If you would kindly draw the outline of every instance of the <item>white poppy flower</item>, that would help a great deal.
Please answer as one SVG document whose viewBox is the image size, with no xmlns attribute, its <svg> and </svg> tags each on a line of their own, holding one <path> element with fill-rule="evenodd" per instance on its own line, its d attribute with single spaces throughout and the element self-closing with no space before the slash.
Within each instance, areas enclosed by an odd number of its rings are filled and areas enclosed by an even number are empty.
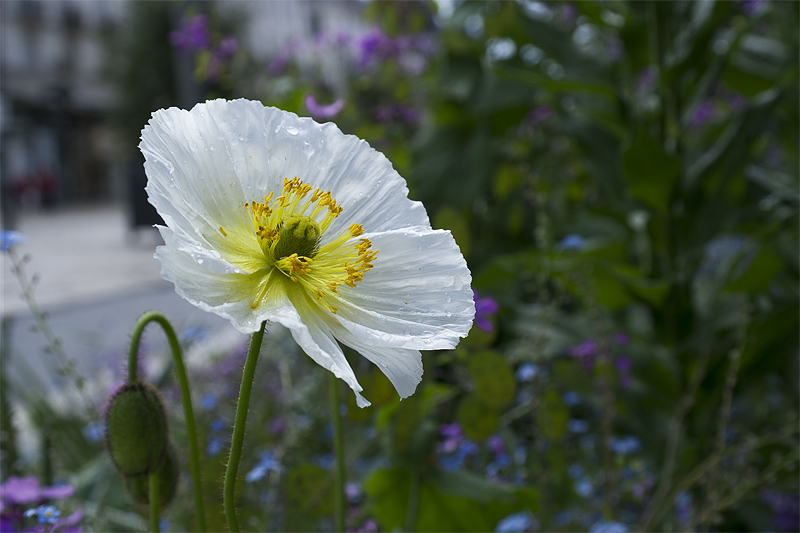
<svg viewBox="0 0 800 533">
<path fill-rule="evenodd" d="M 236 329 L 247 334 L 258 330 L 263 321 L 288 327 L 299 346 L 319 364 L 345 381 L 355 392 L 359 407 L 369 404 L 336 339 L 353 348 L 381 368 L 403 398 L 413 393 L 423 373 L 420 350 L 451 349 L 468 333 L 475 315 L 470 271 L 449 231 L 432 230 L 423 204 L 408 199 L 406 183 L 384 156 L 354 136 L 344 134 L 332 123 L 323 124 L 249 100 L 214 100 L 195 106 L 190 112 L 173 108 L 157 111 L 142 132 L 141 150 L 145 157 L 149 199 L 167 224 L 159 229 L 165 242 L 154 254 L 162 262 L 162 276 L 175 284 L 177 293 L 194 305 L 229 319 Z"/>
</svg>

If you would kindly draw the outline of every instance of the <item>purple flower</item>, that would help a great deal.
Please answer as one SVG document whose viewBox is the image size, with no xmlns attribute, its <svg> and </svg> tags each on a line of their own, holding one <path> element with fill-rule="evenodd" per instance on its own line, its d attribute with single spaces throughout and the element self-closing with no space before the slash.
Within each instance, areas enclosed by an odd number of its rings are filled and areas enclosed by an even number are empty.
<svg viewBox="0 0 800 533">
<path fill-rule="evenodd" d="M 486 445 L 489 450 L 495 457 L 507 454 L 502 438 L 496 435 L 488 438 Z"/>
<path fill-rule="evenodd" d="M 236 51 L 238 48 L 238 41 L 233 37 L 227 37 L 220 42 L 214 49 L 210 57 L 206 66 L 206 79 L 214 81 L 218 78 L 219 74 L 225 64 Z"/>
<path fill-rule="evenodd" d="M 182 19 L 181 24 L 181 29 L 170 32 L 170 43 L 182 52 L 195 51 L 199 51 L 207 49 L 211 43 L 211 38 L 208 23 L 208 16 L 204 14 L 201 14 Z"/>
<path fill-rule="evenodd" d="M 630 357 L 626 356 L 620 356 L 615 358 L 614 363 L 619 375 L 620 385 L 623 389 L 628 389 L 631 385 L 631 377 L 630 377 L 632 366 L 632 361 Z"/>
<path fill-rule="evenodd" d="M 341 98 L 330 104 L 322 105 L 317 102 L 313 94 L 306 94 L 304 101 L 305 105 L 308 110 L 315 119 L 324 119 L 333 118 L 340 113 L 346 102 Z"/>
<path fill-rule="evenodd" d="M 386 105 L 381 105 L 373 107 L 373 115 L 377 121 L 386 124 L 393 120 L 397 120 L 412 125 L 416 125 L 419 121 L 419 111 L 413 107 L 400 104 L 390 104 Z"/>
<path fill-rule="evenodd" d="M 630 338 L 628 334 L 624 332 L 616 332 L 612 340 L 617 344 L 621 346 L 626 346 L 630 343 Z"/>
<path fill-rule="evenodd" d="M 293 58 L 298 49 L 298 44 L 296 40 L 291 40 L 285 44 L 274 54 L 268 67 L 267 68 L 267 73 L 272 76 L 276 76 L 282 74 L 285 70 L 289 63 Z"/>
<path fill-rule="evenodd" d="M 656 67 L 650 66 L 643 68 L 636 80 L 635 84 L 637 92 L 648 92 L 653 89 L 658 76 L 658 71 Z"/>
<path fill-rule="evenodd" d="M 596 355 L 598 351 L 598 345 L 595 340 L 589 339 L 580 344 L 569 349 L 569 355 L 573 357 L 580 358 L 590 358 Z"/>
<path fill-rule="evenodd" d="M 43 499 L 64 499 L 74 495 L 75 488 L 69 485 L 60 485 L 48 487 L 40 487 L 37 478 L 33 476 L 27 476 L 25 477 L 11 477 L 4 483 L 0 487 L 0 498 L 4 503 L 15 504 L 25 504 L 37 502 Z"/>
<path fill-rule="evenodd" d="M 478 291 L 474 290 L 474 298 L 476 310 L 475 319 L 475 324 L 482 330 L 490 334 L 494 329 L 494 325 L 489 319 L 491 316 L 496 314 L 500 310 L 498 302 L 490 297 L 480 298 Z"/>
<path fill-rule="evenodd" d="M 765 0 L 741 0 L 740 4 L 742 10 L 746 15 L 751 16 L 758 13 L 765 5 Z"/>
<path fill-rule="evenodd" d="M 359 66 L 364 69 L 372 68 L 378 62 L 386 59 L 395 54 L 397 48 L 391 39 L 378 29 L 374 29 L 363 36 L 356 42 Z"/>
<path fill-rule="evenodd" d="M 695 127 L 701 127 L 710 121 L 716 115 L 716 107 L 713 101 L 705 101 L 696 108 L 693 112 L 690 121 L 690 126 Z"/>
<path fill-rule="evenodd" d="M 2 230 L 0 233 L 0 252 L 4 253 L 9 251 L 13 246 L 26 242 L 26 237 L 21 233 L 16 231 L 8 230 Z"/>
<path fill-rule="evenodd" d="M 800 505 L 797 494 L 789 494 L 773 489 L 764 489 L 760 495 L 762 500 L 770 506 L 773 512 L 773 522 L 781 531 L 800 531 Z"/>
</svg>

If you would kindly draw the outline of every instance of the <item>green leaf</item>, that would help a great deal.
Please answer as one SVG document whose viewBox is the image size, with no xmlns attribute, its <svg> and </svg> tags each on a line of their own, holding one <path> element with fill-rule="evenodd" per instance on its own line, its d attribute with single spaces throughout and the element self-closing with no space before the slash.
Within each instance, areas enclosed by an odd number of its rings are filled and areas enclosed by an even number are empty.
<svg viewBox="0 0 800 533">
<path fill-rule="evenodd" d="M 453 471 L 446 471 L 436 470 L 425 478 L 438 490 L 444 493 L 468 498 L 476 502 L 485 503 L 496 501 L 512 504 L 518 503 L 511 487 L 489 481 L 485 478 L 463 470 Z"/>
<path fill-rule="evenodd" d="M 469 358 L 468 366 L 475 388 L 475 393 L 485 405 L 500 409 L 507 406 L 513 401 L 516 393 L 516 383 L 513 372 L 502 356 L 494 351 L 483 351 Z"/>
<path fill-rule="evenodd" d="M 537 410 L 537 424 L 541 432 L 548 438 L 554 441 L 559 441 L 564 434 L 569 416 L 569 412 L 557 391 L 553 389 L 547 391 Z"/>
<path fill-rule="evenodd" d="M 444 207 L 436 213 L 433 224 L 434 228 L 450 230 L 463 255 L 468 257 L 471 246 L 471 235 L 468 222 L 464 216 L 457 210 L 451 207 Z"/>
<path fill-rule="evenodd" d="M 477 397 L 473 395 L 465 395 L 458 406 L 456 418 L 462 427 L 464 433 L 468 438 L 479 441 L 488 438 L 495 430 L 499 414 L 497 410 L 485 404 Z"/>
<path fill-rule="evenodd" d="M 319 466 L 311 464 L 306 464 L 293 469 L 287 477 L 286 484 L 287 498 L 290 508 L 305 514 L 310 514 L 317 517 L 332 514 L 334 510 L 333 485 L 328 477 L 328 472 Z"/>
<path fill-rule="evenodd" d="M 639 130 L 635 134 L 631 143 L 623 153 L 623 167 L 625 176 L 630 186 L 631 195 L 649 207 L 661 212 L 666 212 L 671 200 L 673 189 L 680 176 L 680 164 L 677 159 L 665 153 L 662 146 L 643 130 Z"/>
</svg>

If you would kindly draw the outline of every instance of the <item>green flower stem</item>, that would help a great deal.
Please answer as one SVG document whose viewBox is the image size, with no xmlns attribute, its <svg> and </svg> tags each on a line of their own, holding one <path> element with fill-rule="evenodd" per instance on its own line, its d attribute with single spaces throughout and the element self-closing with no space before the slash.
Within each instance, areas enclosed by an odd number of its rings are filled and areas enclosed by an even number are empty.
<svg viewBox="0 0 800 533">
<path fill-rule="evenodd" d="M 335 494 L 335 515 L 336 531 L 340 533 L 344 532 L 345 503 L 344 482 L 344 450 L 341 417 L 339 407 L 338 379 L 332 372 L 328 372 L 329 376 L 329 383 L 330 401 L 334 426 L 334 444 L 336 459 L 336 473 L 334 490 Z"/>
<path fill-rule="evenodd" d="M 160 503 L 159 498 L 159 474 L 157 472 L 149 474 L 149 492 L 148 497 L 149 501 L 150 517 L 151 531 L 157 533 L 160 531 L 159 508 Z"/>
<path fill-rule="evenodd" d="M 137 379 L 137 362 L 139 345 L 142 333 L 147 325 L 151 322 L 157 322 L 163 329 L 167 337 L 173 357 L 174 367 L 179 384 L 186 423 L 187 438 L 189 446 L 190 458 L 190 469 L 192 480 L 197 530 L 202 533 L 207 530 L 204 508 L 198 445 L 190 390 L 179 341 L 173 327 L 163 314 L 156 312 L 147 312 L 139 319 L 134 328 L 129 351 L 129 362 L 128 371 L 129 383 L 135 383 Z"/>
<path fill-rule="evenodd" d="M 231 443 L 231 449 L 224 480 L 223 498 L 224 510 L 228 527 L 231 532 L 238 533 L 240 528 L 236 514 L 235 503 L 235 490 L 238 467 L 242 449 L 248 409 L 256 365 L 262 343 L 266 322 L 263 322 L 259 331 L 252 335 L 250 346 L 244 366 Z"/>
</svg>

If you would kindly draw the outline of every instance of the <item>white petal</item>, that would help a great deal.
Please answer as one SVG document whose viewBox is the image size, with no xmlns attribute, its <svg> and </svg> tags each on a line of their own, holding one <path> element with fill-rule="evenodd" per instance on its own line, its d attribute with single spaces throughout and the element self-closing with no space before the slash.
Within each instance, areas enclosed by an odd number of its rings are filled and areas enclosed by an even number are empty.
<svg viewBox="0 0 800 533">
<path fill-rule="evenodd" d="M 422 227 L 416 227 L 375 234 L 364 234 L 372 241 L 373 249 L 379 250 L 372 269 L 365 273 L 363 281 L 354 288 L 343 286 L 339 288 L 341 298 L 337 302 L 338 312 L 336 317 L 345 328 L 366 344 L 385 347 L 428 350 L 453 348 L 470 331 L 475 312 L 470 272 L 450 232 Z"/>
<path fill-rule="evenodd" d="M 305 353 L 321 366 L 329 370 L 338 378 L 346 382 L 355 393 L 358 407 L 366 407 L 371 404 L 360 393 L 363 389 L 358 382 L 351 368 L 340 347 L 332 335 L 331 330 L 319 314 L 319 310 L 311 307 L 303 299 L 294 301 L 295 307 L 290 309 L 286 308 L 283 313 L 271 318 L 289 329 L 295 341 L 303 349 Z"/>
<path fill-rule="evenodd" d="M 166 244 L 157 248 L 155 256 L 162 264 L 161 274 L 163 278 L 174 283 L 176 291 L 179 295 L 197 307 L 228 319 L 239 332 L 250 333 L 258 330 L 262 322 L 269 319 L 283 307 L 292 304 L 278 291 L 271 292 L 256 312 L 251 307 L 251 302 L 260 296 L 259 285 L 254 276 L 236 273 L 227 273 L 222 269 L 226 263 L 214 258 L 211 252 L 199 249 L 192 253 L 186 251 L 193 241 L 184 240 L 169 228 L 159 228 Z"/>
<path fill-rule="evenodd" d="M 151 201 L 162 215 L 170 203 L 182 216 L 173 216 L 174 223 L 182 225 L 187 233 L 199 227 L 198 235 L 214 236 L 219 227 L 246 229 L 247 219 L 243 203 L 261 199 L 270 192 L 280 194 L 284 177 L 298 177 L 315 187 L 330 191 L 343 208 L 342 215 L 335 220 L 325 238 L 335 238 L 354 222 L 362 224 L 367 231 L 379 231 L 408 226 L 430 224 L 422 203 L 409 200 L 405 180 L 395 171 L 386 157 L 355 136 L 343 134 L 333 123 L 319 124 L 312 120 L 246 100 L 214 100 L 195 106 L 190 112 L 173 108 L 157 111 L 143 131 L 140 147 L 146 159 L 145 168 L 149 179 L 147 189 Z"/>
<path fill-rule="evenodd" d="M 381 371 L 389 378 L 401 398 L 406 398 L 415 392 L 417 385 L 421 382 L 423 371 L 422 361 L 420 352 L 416 350 L 378 346 L 363 340 L 340 325 L 333 324 L 333 333 L 343 343 L 353 348 L 369 360 L 378 366 Z"/>
</svg>

